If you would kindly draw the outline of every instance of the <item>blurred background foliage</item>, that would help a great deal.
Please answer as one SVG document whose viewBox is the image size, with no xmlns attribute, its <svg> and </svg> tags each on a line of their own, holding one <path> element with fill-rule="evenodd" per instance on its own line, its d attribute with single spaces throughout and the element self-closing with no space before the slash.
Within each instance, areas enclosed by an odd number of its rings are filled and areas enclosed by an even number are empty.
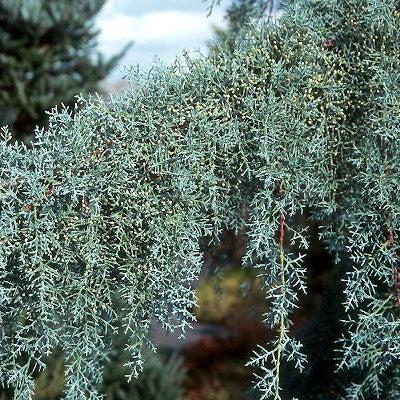
<svg viewBox="0 0 400 400">
<path fill-rule="evenodd" d="M 155 354 L 151 352 L 147 353 L 144 368 L 138 379 L 127 382 L 125 377 L 127 371 L 123 364 L 128 359 L 123 349 L 124 342 L 121 339 L 120 346 L 115 349 L 114 355 L 107 366 L 104 372 L 103 386 L 102 390 L 107 400 L 177 400 L 182 399 L 186 377 L 186 371 L 184 367 L 182 358 L 175 354 L 168 355 L 164 354 Z M 62 392 L 64 379 L 64 359 L 61 351 L 57 350 L 54 354 L 48 361 L 48 367 L 47 371 L 41 374 L 36 380 L 35 400 L 58 400 Z"/>
<path fill-rule="evenodd" d="M 74 96 L 80 94 L 86 95 L 100 90 L 99 83 L 106 77 L 126 51 L 127 46 L 108 60 L 96 49 L 97 43 L 96 38 L 98 34 L 94 26 L 94 19 L 104 5 L 105 0 L 0 0 L 0 126 L 8 125 L 15 138 L 29 142 L 36 124 L 43 128 L 46 124 L 46 111 L 60 104 L 71 105 L 75 101 Z"/>
<path fill-rule="evenodd" d="M 225 271 L 218 275 L 210 278 L 201 282 L 197 290 L 198 306 L 194 311 L 198 321 L 220 323 L 232 328 L 237 326 L 238 322 L 248 319 L 261 320 L 267 308 L 265 297 L 265 293 L 254 271 L 244 269 L 237 266 L 233 269 Z"/>
</svg>

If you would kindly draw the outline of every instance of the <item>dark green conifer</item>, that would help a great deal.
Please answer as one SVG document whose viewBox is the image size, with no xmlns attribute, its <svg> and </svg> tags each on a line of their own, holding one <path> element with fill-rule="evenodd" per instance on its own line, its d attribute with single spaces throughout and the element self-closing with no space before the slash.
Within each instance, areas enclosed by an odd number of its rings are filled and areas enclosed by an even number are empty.
<svg viewBox="0 0 400 400">
<path fill-rule="evenodd" d="M 47 122 L 46 112 L 58 104 L 71 104 L 75 101 L 74 96 L 80 93 L 86 95 L 99 89 L 99 82 L 106 77 L 124 53 L 125 49 L 107 61 L 96 49 L 97 43 L 96 38 L 98 33 L 94 26 L 94 19 L 104 4 L 105 0 L 0 0 L 0 126 L 8 125 L 16 138 L 21 139 L 31 135 L 36 125 L 43 127 Z"/>
</svg>

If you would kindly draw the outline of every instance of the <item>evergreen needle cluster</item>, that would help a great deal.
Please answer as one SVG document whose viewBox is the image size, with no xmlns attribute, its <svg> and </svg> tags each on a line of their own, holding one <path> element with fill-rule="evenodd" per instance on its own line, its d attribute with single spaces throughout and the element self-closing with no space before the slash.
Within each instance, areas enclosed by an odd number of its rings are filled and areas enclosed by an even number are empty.
<svg viewBox="0 0 400 400">
<path fill-rule="evenodd" d="M 399 5 L 397 0 L 312 0 L 305 2 L 290 2 L 279 24 L 266 22 L 248 29 L 234 46 L 234 54 L 221 44 L 207 57 L 183 60 L 168 68 L 154 68 L 149 77 L 132 72 L 130 90 L 105 102 L 95 98 L 79 99 L 79 111 L 52 110 L 48 132 L 36 132 L 36 145 L 31 149 L 8 142 L 6 129 L 0 147 L 0 384 L 15 387 L 15 399 L 30 399 L 33 389 L 32 373 L 45 367 L 41 359 L 59 345 L 66 355 L 65 399 L 99 399 L 96 387 L 101 378 L 102 366 L 112 349 L 120 324 L 129 338 L 130 369 L 132 378 L 141 369 L 143 348 L 152 346 L 147 333 L 154 318 L 167 329 L 185 329 L 193 318 L 190 309 L 196 302 L 191 284 L 199 273 L 203 262 L 198 240 L 205 238 L 216 239 L 223 229 L 245 230 L 249 241 L 244 262 L 260 272 L 271 307 L 264 321 L 277 331 L 276 340 L 258 349 L 249 363 L 259 367 L 258 385 L 262 399 L 285 399 L 280 377 L 282 365 L 288 363 L 303 371 L 307 359 L 292 329 L 291 317 L 301 294 L 306 292 L 306 273 L 303 261 L 308 244 L 307 235 L 296 220 L 306 207 L 321 226 L 326 246 L 340 258 L 344 254 L 352 260 L 352 269 L 346 277 L 346 309 L 349 332 L 341 343 L 339 367 L 359 370 L 361 379 L 348 388 L 348 399 L 399 399 L 400 333 L 398 279 L 399 186 L 400 60 Z"/>
<path fill-rule="evenodd" d="M 32 138 L 33 129 L 37 125 L 44 126 L 47 122 L 45 112 L 58 104 L 73 104 L 75 95 L 79 93 L 88 94 L 100 89 L 99 84 L 116 65 L 126 51 L 127 47 L 107 61 L 101 53 L 96 50 L 98 32 L 95 28 L 95 19 L 106 0 L 0 0 L 0 125 L 8 125 L 14 137 L 29 142 Z"/>
</svg>

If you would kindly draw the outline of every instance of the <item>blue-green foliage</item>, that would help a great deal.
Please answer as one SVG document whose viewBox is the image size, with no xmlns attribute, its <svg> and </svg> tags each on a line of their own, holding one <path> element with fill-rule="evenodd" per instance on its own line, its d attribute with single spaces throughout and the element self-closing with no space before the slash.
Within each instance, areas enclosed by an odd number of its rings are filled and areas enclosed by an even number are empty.
<svg viewBox="0 0 400 400">
<path fill-rule="evenodd" d="M 15 386 L 17 399 L 29 399 L 33 384 L 29 373 L 43 367 L 40 354 L 49 354 L 56 345 L 62 347 L 66 356 L 65 399 L 100 398 L 94 389 L 100 378 L 102 365 L 113 346 L 117 327 L 121 322 L 129 338 L 130 368 L 132 377 L 141 369 L 143 348 L 152 346 L 148 338 L 149 323 L 156 318 L 166 329 L 185 328 L 193 318 L 188 310 L 196 301 L 190 284 L 198 276 L 202 262 L 198 239 L 208 237 L 216 239 L 223 228 L 246 229 L 249 242 L 244 262 L 258 269 L 272 304 L 265 323 L 277 328 L 277 339 L 258 350 L 250 363 L 261 368 L 258 384 L 263 398 L 281 399 L 280 368 L 285 360 L 302 370 L 306 362 L 299 343 L 289 331 L 299 294 L 306 291 L 305 272 L 302 262 L 307 246 L 306 232 L 299 231 L 295 218 L 307 206 L 324 227 L 323 235 L 329 248 L 337 253 L 348 251 L 355 265 L 348 277 L 346 294 L 350 334 L 343 340 L 341 366 L 364 370 L 365 380 L 349 388 L 349 400 L 383 396 L 383 383 L 390 400 L 398 397 L 399 322 L 395 296 L 392 291 L 397 259 L 396 235 L 399 229 L 399 44 L 397 0 L 312 0 L 304 4 L 292 3 L 278 25 L 268 23 L 249 29 L 235 45 L 233 54 L 222 45 L 208 57 L 178 62 L 171 68 L 155 68 L 148 78 L 132 71 L 130 90 L 105 102 L 98 99 L 79 100 L 80 109 L 71 116 L 67 110 L 53 111 L 48 133 L 37 132 L 37 144 L 30 150 L 2 141 L 0 147 L 0 243 L 0 338 L 1 384 Z"/>
</svg>

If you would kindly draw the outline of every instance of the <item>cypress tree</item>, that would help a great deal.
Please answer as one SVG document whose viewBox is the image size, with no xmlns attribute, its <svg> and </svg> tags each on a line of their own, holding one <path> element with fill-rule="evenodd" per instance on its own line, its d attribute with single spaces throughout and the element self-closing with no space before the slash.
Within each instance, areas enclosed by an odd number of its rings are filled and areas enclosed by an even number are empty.
<svg viewBox="0 0 400 400">
<path fill-rule="evenodd" d="M 123 55 L 126 49 L 107 60 L 96 49 L 97 43 L 96 38 L 98 33 L 94 27 L 94 19 L 104 4 L 105 0 L 67 0 L 0 0 L 0 126 L 8 125 L 16 138 L 21 139 L 32 133 L 36 125 L 43 127 L 46 123 L 46 111 L 57 105 L 74 103 L 74 96 L 80 93 L 86 95 L 99 89 L 99 82 L 106 77 Z"/>
<path fill-rule="evenodd" d="M 399 5 L 397 0 L 313 0 L 291 2 L 278 25 L 267 21 L 245 29 L 231 50 L 222 45 L 208 57 L 176 63 L 171 68 L 154 68 L 149 77 L 132 73 L 130 91 L 106 101 L 80 98 L 79 111 L 53 110 L 47 134 L 38 132 L 35 146 L 27 151 L 22 144 L 9 144 L 7 129 L 0 145 L 0 242 L 0 384 L 15 387 L 16 398 L 29 399 L 32 392 L 32 372 L 43 367 L 41 357 L 59 345 L 66 353 L 65 399 L 101 397 L 95 390 L 104 363 L 112 348 L 118 326 L 122 325 L 129 341 L 127 348 L 132 378 L 141 370 L 143 348 L 153 346 L 148 335 L 150 323 L 155 318 L 167 329 L 185 329 L 193 317 L 188 309 L 196 303 L 191 282 L 198 276 L 202 263 L 200 239 L 217 239 L 222 229 L 245 230 L 248 241 L 244 264 L 257 269 L 271 304 L 265 323 L 276 331 L 276 339 L 257 350 L 249 364 L 259 368 L 257 385 L 262 399 L 286 399 L 294 390 L 283 385 L 292 367 L 300 372 L 309 368 L 300 335 L 293 329 L 292 315 L 307 292 L 305 260 L 310 237 L 297 221 L 306 208 L 318 225 L 323 244 L 333 255 L 338 268 L 351 263 L 344 284 L 344 310 L 347 332 L 338 344 L 337 366 L 343 371 L 353 371 L 346 395 L 347 400 L 399 398 L 399 321 L 400 299 L 398 284 L 399 178 Z M 340 398 L 342 393 L 332 392 L 330 398 Z"/>
</svg>

